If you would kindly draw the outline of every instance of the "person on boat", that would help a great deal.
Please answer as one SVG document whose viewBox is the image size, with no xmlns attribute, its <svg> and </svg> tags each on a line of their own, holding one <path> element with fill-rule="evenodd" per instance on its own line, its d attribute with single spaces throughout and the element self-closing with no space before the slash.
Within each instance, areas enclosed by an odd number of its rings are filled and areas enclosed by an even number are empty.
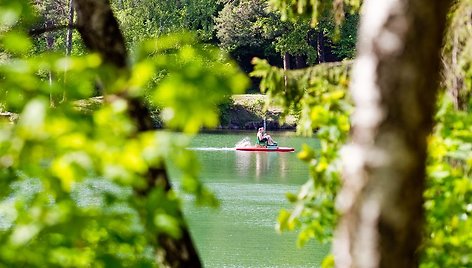
<svg viewBox="0 0 472 268">
<path fill-rule="evenodd" d="M 271 137 L 268 133 L 266 133 L 264 128 L 262 127 L 261 127 L 258 129 L 257 138 L 259 145 L 263 144 L 266 145 L 277 145 L 277 144 Z"/>
</svg>

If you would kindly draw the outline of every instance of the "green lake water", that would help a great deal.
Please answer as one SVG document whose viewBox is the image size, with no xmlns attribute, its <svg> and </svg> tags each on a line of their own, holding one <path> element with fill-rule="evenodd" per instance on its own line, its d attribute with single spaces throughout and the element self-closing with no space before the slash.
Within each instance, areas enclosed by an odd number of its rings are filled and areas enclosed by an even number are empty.
<svg viewBox="0 0 472 268">
<path fill-rule="evenodd" d="M 280 209 L 292 206 L 286 201 L 285 192 L 296 192 L 308 177 L 308 166 L 296 158 L 296 153 L 258 152 L 244 152 L 234 150 L 235 144 L 246 138 L 254 144 L 255 132 L 224 133 L 220 132 L 211 134 L 200 134 L 193 140 L 189 149 L 196 153 L 202 166 L 201 179 L 219 198 L 221 205 L 218 209 L 195 207 L 189 196 L 184 196 L 184 211 L 193 238 L 205 267 L 210 268 L 234 268 L 285 267 L 289 268 L 306 267 L 320 267 L 320 263 L 329 250 L 329 245 L 322 245 L 311 240 L 302 250 L 295 247 L 297 233 L 277 234 L 275 230 L 277 216 Z M 120 187 L 107 180 L 91 178 L 78 185 L 72 194 L 79 206 L 104 206 L 104 202 L 103 192 L 119 196 L 132 194 L 132 189 Z M 271 134 L 280 146 L 294 147 L 298 153 L 305 142 L 317 148 L 317 140 L 297 137 L 291 132 L 275 132 Z M 14 202 L 15 196 L 30 197 L 42 191 L 41 182 L 36 179 L 28 179 L 12 186 L 15 190 L 15 194 L 4 199 L 8 203 Z M 0 211 L 0 230 L 8 229 L 13 223 L 13 219 Z M 170 167 L 169 171 L 173 184 L 179 184 L 178 172 Z"/>
<path fill-rule="evenodd" d="M 220 209 L 195 207 L 190 200 L 186 200 L 184 210 L 192 235 L 206 268 L 219 267 L 320 267 L 321 262 L 329 250 L 329 245 L 322 245 L 312 241 L 300 250 L 296 246 L 296 233 L 279 234 L 275 231 L 276 219 L 280 209 L 291 205 L 285 199 L 285 192 L 296 192 L 308 177 L 308 166 L 296 158 L 296 153 L 257 152 L 241 152 L 233 149 L 238 142 L 247 137 L 254 145 L 255 133 L 250 132 L 220 133 L 200 134 L 194 139 L 189 149 L 195 151 L 202 165 L 201 179 L 207 187 L 214 191 L 221 202 Z M 299 152 L 304 142 L 316 147 L 317 143 L 316 139 L 295 137 L 294 132 L 275 132 L 271 136 L 283 147 L 293 147 Z M 171 172 L 171 176 L 178 184 L 178 176 Z"/>
</svg>

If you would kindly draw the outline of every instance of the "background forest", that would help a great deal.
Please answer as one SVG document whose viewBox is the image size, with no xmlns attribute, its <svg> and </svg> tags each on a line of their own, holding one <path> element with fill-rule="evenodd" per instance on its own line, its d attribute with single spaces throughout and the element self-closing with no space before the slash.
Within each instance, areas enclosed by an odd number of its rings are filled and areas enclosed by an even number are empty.
<svg viewBox="0 0 472 268">
<path fill-rule="evenodd" d="M 267 1 L 261 0 L 239 1 L 209 0 L 185 1 L 160 1 L 136 0 L 128 1 L 110 1 L 126 41 L 126 45 L 130 52 L 144 40 L 174 32 L 193 31 L 197 33 L 198 40 L 203 43 L 218 46 L 230 54 L 243 70 L 248 73 L 253 69 L 251 61 L 255 56 L 266 59 L 275 66 L 284 67 L 288 69 L 297 69 L 318 63 L 338 61 L 345 59 L 352 59 L 355 53 L 356 31 L 359 16 L 357 12 L 346 13 L 343 23 L 338 29 L 329 5 L 325 7 L 315 27 L 311 28 L 310 18 L 302 18 L 292 21 L 282 21 L 279 11 L 269 11 Z M 68 40 L 70 33 L 65 29 L 50 32 L 35 39 L 35 51 L 40 52 L 47 50 L 58 51 L 69 51 L 76 55 L 84 54 L 85 49 L 79 36 L 75 35 Z M 39 11 L 39 20 L 35 25 L 48 27 L 60 25 L 64 26 L 69 24 L 74 11 L 69 8 L 71 1 L 38 1 L 36 5 Z M 258 91 L 258 85 L 255 81 L 252 91 Z"/>
<path fill-rule="evenodd" d="M 218 106 L 228 95 L 261 90 L 286 111 L 300 111 L 297 132 L 302 135 L 315 135 L 321 142 L 320 151 L 307 146 L 297 155 L 310 169 L 311 177 L 298 193 L 287 193 L 294 209 L 281 211 L 277 223 L 278 230 L 299 230 L 298 246 L 313 238 L 330 244 L 340 219 L 339 196 L 341 191 L 342 155 L 353 131 L 352 115 L 356 108 L 353 93 L 347 89 L 352 79 L 353 59 L 357 55 L 356 42 L 362 1 L 324 1 L 242 0 L 238 1 L 194 0 L 168 1 L 134 0 L 92 1 L 84 0 L 0 1 L 0 105 L 3 119 L 0 135 L 0 265 L 4 267 L 26 266 L 39 267 L 49 266 L 148 267 L 200 267 L 201 263 L 193 245 L 180 209 L 180 201 L 169 182 L 165 161 L 172 161 L 183 173 L 182 190 L 194 196 L 196 203 L 218 207 L 218 201 L 198 179 L 198 165 L 192 152 L 185 150 L 190 138 L 203 127 L 212 128 L 218 125 Z M 434 127 L 427 139 L 426 178 L 420 209 L 411 208 L 411 214 L 424 215 L 424 225 L 418 225 L 422 243 L 413 251 L 419 267 L 472 267 L 472 219 L 472 117 L 469 112 L 472 107 L 472 0 L 458 0 L 442 10 L 447 16 L 441 59 L 442 66 L 440 89 L 434 111 Z M 98 203 L 85 205 L 76 201 L 79 187 L 90 189 Z M 167 131 L 155 131 L 149 117 L 157 105 Z M 410 101 L 406 95 L 398 97 L 397 105 L 414 114 L 420 105 Z M 103 104 L 91 110 L 81 108 L 82 100 L 103 95 Z M 323 265 L 329 267 L 334 265 L 334 257 L 328 256 Z M 389 243 L 394 244 L 401 239 L 392 234 Z M 93 192 L 97 184 L 103 185 L 103 191 Z M 428 94 L 415 97 L 428 102 Z"/>
</svg>

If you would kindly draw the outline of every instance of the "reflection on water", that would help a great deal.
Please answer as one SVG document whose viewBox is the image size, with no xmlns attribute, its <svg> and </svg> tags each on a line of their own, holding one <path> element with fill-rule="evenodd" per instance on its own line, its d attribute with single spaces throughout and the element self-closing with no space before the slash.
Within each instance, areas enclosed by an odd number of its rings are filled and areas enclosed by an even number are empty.
<svg viewBox="0 0 472 268">
<path fill-rule="evenodd" d="M 280 178 L 285 180 L 287 177 L 287 171 L 286 167 L 288 162 L 287 153 L 265 152 L 254 152 L 236 151 L 235 165 L 239 176 L 251 176 L 253 172 L 256 183 L 257 182 L 266 177 L 270 177 L 272 173 L 277 172 L 276 176 Z"/>
<path fill-rule="evenodd" d="M 244 177 L 253 177 L 257 183 L 258 182 L 265 178 L 272 180 L 276 178 L 280 179 L 280 182 L 289 182 L 289 162 L 293 161 L 293 153 L 265 152 L 256 152 L 236 151 L 235 166 L 239 176 Z"/>
<path fill-rule="evenodd" d="M 185 213 L 190 226 L 191 233 L 206 267 L 319 267 L 322 260 L 329 250 L 329 246 L 310 242 L 304 249 L 297 249 L 295 245 L 296 233 L 277 234 L 274 229 L 278 212 L 282 207 L 289 207 L 285 197 L 285 192 L 295 192 L 308 179 L 308 167 L 302 162 L 296 158 L 296 153 L 260 152 L 249 152 L 230 150 L 219 150 L 215 148 L 228 148 L 233 146 L 244 138 L 256 133 L 200 134 L 192 143 L 192 148 L 202 148 L 195 151 L 202 165 L 202 171 L 201 178 L 210 189 L 215 192 L 222 204 L 218 210 L 195 207 L 189 199 L 185 204 Z M 278 132 L 271 133 L 281 146 L 293 147 L 299 152 L 303 143 L 307 143 L 317 147 L 317 141 L 312 139 L 293 137 L 292 133 Z M 178 180 L 178 174 L 171 170 L 171 176 L 174 180 Z M 213 148 L 208 150 L 203 148 Z"/>
</svg>

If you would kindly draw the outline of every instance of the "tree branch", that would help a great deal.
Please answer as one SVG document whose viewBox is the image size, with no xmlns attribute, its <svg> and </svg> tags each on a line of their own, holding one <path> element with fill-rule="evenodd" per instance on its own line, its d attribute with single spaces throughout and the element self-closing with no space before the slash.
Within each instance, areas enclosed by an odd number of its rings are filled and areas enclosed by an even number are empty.
<svg viewBox="0 0 472 268">
<path fill-rule="evenodd" d="M 67 29 L 78 29 L 78 25 L 73 24 L 71 25 L 53 25 L 48 27 L 38 28 L 34 28 L 29 30 L 28 33 L 31 36 L 37 36 L 48 32 L 52 32 Z"/>
</svg>

